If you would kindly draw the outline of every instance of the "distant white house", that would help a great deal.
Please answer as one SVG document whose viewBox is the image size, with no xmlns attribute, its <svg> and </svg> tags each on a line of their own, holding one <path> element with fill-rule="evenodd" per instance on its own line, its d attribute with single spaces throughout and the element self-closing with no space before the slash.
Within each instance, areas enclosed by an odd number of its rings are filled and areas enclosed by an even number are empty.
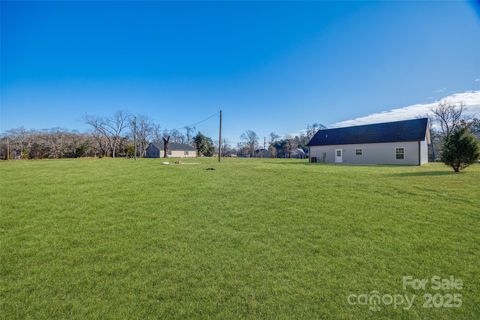
<svg viewBox="0 0 480 320">
<path fill-rule="evenodd" d="M 296 158 L 303 159 L 307 158 L 308 155 L 307 154 L 302 148 L 297 148 L 293 150 L 290 155 L 291 158 Z"/>
<path fill-rule="evenodd" d="M 174 157 L 178 158 L 191 157 L 196 157 L 197 153 L 196 149 L 190 145 L 186 144 L 176 143 L 168 143 L 168 150 L 167 157 Z M 163 142 L 150 143 L 146 150 L 146 158 L 160 158 L 164 157 L 164 147 Z"/>
<path fill-rule="evenodd" d="M 360 164 L 392 164 L 421 165 L 428 162 L 428 144 L 430 144 L 429 123 L 427 118 L 417 119 L 384 123 L 319 130 L 314 136 L 308 144 L 309 150 L 309 162 L 343 163 Z"/>
</svg>

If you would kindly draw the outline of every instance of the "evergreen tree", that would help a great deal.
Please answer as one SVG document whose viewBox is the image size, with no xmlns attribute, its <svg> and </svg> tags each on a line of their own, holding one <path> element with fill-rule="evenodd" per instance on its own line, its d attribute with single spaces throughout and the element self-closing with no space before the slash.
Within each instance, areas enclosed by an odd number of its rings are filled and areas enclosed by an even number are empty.
<svg viewBox="0 0 480 320">
<path fill-rule="evenodd" d="M 468 127 L 461 127 L 448 134 L 444 142 L 442 154 L 442 161 L 453 168 L 456 173 L 478 160 L 480 156 L 480 147 L 476 138 L 468 129 Z"/>
<path fill-rule="evenodd" d="M 198 156 L 202 156 L 201 155 L 209 157 L 213 156 L 215 148 L 214 148 L 212 139 L 206 136 L 199 132 L 198 133 L 193 139 L 194 143 L 196 147 Z"/>
</svg>

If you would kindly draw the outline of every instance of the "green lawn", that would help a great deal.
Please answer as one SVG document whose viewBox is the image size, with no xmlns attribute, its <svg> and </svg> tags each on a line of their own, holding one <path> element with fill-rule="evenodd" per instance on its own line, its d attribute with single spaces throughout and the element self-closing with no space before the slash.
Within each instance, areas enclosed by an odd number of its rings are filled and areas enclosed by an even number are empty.
<svg viewBox="0 0 480 320">
<path fill-rule="evenodd" d="M 13 161 L 0 163 L 0 317 L 7 319 L 152 319 L 156 318 L 175 319 L 200 318 L 225 319 L 249 318 L 276 319 L 480 319 L 480 165 L 471 166 L 459 175 L 439 164 L 416 167 L 381 166 L 344 166 L 309 164 L 302 160 L 258 159 L 227 159 L 220 164 L 210 158 L 185 160 L 198 164 L 161 166 L 159 159 L 86 159 L 74 160 Z M 463 281 L 463 289 L 439 292 L 462 294 L 462 306 L 458 308 L 423 308 L 423 294 L 438 291 L 402 289 L 402 277 L 410 275 L 417 278 L 446 277 L 453 276 Z M 366 305 L 350 305 L 348 296 L 369 293 L 375 290 L 382 294 L 416 294 L 419 298 L 409 310 L 386 304 L 374 312 Z"/>
</svg>

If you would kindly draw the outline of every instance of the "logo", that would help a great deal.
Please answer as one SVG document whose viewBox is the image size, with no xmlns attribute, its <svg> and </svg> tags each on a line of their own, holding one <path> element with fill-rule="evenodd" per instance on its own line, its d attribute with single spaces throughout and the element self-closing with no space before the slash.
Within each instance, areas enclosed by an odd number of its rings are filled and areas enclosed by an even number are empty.
<svg viewBox="0 0 480 320">
<path fill-rule="evenodd" d="M 416 278 L 412 276 L 402 276 L 402 286 L 403 292 L 391 293 L 382 293 L 376 290 L 373 290 L 367 293 L 351 294 L 347 296 L 347 301 L 349 305 L 355 305 L 367 307 L 372 311 L 378 311 L 385 307 L 390 307 L 394 309 L 401 308 L 407 310 L 411 309 L 414 305 L 418 305 L 424 308 L 460 308 L 462 305 L 462 295 L 459 291 L 463 290 L 463 280 L 451 276 L 444 278 L 435 275 L 430 278 Z M 420 291 L 424 291 L 424 293 L 408 293 L 407 290 Z"/>
</svg>

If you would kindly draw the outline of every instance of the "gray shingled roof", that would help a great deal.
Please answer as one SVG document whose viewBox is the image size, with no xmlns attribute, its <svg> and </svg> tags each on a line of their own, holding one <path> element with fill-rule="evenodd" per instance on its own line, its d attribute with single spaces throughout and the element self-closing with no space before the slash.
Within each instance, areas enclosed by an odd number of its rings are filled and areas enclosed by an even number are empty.
<svg viewBox="0 0 480 320">
<path fill-rule="evenodd" d="M 333 145 L 352 144 L 380 143 L 393 142 L 420 141 L 425 139 L 428 122 L 427 118 L 383 123 L 355 126 L 339 128 L 319 130 L 309 142 L 307 146 Z"/>
<path fill-rule="evenodd" d="M 196 149 L 190 145 L 187 144 L 177 143 L 170 142 L 168 145 L 168 149 L 174 151 L 176 150 L 181 151 L 195 151 Z M 159 142 L 157 142 L 159 141 L 151 143 L 161 150 L 163 150 L 164 146 L 163 141 Z"/>
</svg>

